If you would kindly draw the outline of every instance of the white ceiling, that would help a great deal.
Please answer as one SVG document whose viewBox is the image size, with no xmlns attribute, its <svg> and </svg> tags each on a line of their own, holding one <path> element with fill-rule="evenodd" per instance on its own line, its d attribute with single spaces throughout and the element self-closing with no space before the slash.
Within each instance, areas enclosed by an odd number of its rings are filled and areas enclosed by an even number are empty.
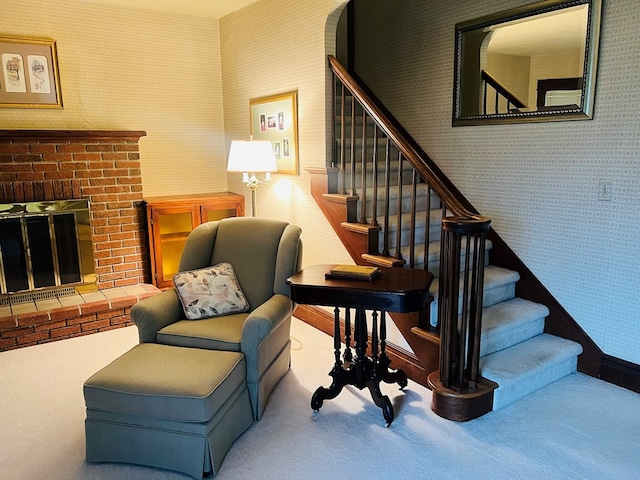
<svg viewBox="0 0 640 480">
<path fill-rule="evenodd" d="M 213 18 L 218 19 L 230 13 L 253 3 L 259 0 L 84 0 L 85 2 L 99 4 L 145 10 L 173 13 L 179 14 Z"/>
<path fill-rule="evenodd" d="M 519 21 L 503 24 L 495 31 L 489 46 L 489 50 L 496 53 L 511 54 L 523 54 L 523 50 L 529 54 L 557 53 L 559 46 L 561 51 L 567 51 L 569 45 L 577 50 L 583 44 L 586 30 L 587 7 L 583 5 L 543 15 L 539 15 L 535 21 L 527 20 L 528 28 L 523 25 Z M 220 19 L 226 15 L 258 1 L 259 0 L 82 0 L 88 3 L 116 6 L 144 10 L 165 12 Z"/>
<path fill-rule="evenodd" d="M 501 24 L 495 27 L 488 46 L 488 51 L 502 54 L 527 56 L 565 52 L 573 50 L 578 51 L 585 46 L 588 15 L 588 5 L 582 5 L 542 14 L 509 23 Z"/>
</svg>

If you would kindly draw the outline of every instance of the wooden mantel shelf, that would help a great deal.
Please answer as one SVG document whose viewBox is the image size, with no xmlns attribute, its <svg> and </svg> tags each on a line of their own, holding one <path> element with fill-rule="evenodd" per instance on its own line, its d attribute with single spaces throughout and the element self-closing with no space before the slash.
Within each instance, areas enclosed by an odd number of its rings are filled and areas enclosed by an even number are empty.
<svg viewBox="0 0 640 480">
<path fill-rule="evenodd" d="M 59 140 L 82 139 L 90 138 L 94 139 L 115 138 L 133 138 L 138 139 L 146 135 L 146 131 L 122 130 L 0 130 L 0 140 L 5 140 L 48 139 Z"/>
</svg>

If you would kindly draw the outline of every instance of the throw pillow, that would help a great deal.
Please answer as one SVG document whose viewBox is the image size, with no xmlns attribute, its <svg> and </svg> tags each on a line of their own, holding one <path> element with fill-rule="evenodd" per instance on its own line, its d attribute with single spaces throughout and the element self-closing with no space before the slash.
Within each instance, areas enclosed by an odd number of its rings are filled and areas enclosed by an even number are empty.
<svg viewBox="0 0 640 480">
<path fill-rule="evenodd" d="M 214 317 L 249 311 L 249 305 L 245 295 L 242 291 L 235 275 L 234 269 L 230 263 L 225 262 L 213 266 L 191 271 L 180 272 L 175 275 L 173 280 L 187 319 L 194 320 Z"/>
</svg>

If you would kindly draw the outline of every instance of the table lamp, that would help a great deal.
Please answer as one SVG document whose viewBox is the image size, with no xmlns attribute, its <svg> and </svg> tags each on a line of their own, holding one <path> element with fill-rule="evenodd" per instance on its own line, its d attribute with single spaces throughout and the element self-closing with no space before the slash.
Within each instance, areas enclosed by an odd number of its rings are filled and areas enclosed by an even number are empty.
<svg viewBox="0 0 640 480">
<path fill-rule="evenodd" d="M 227 171 L 232 172 L 242 172 L 242 181 L 252 190 L 252 216 L 256 217 L 256 190 L 259 183 L 268 183 L 271 179 L 271 172 L 275 172 L 277 168 L 275 156 L 271 142 L 267 140 L 235 140 L 231 142 L 227 167 Z M 256 173 L 265 172 L 265 181 L 258 180 Z"/>
</svg>

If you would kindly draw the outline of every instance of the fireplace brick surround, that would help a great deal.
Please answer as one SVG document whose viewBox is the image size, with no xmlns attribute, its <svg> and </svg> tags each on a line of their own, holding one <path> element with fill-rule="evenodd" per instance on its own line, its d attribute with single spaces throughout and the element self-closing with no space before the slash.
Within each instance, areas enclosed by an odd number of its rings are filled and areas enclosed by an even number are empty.
<svg viewBox="0 0 640 480">
<path fill-rule="evenodd" d="M 147 134 L 142 131 L 34 130 L 0 130 L 0 203 L 43 201 L 70 199 L 88 199 L 90 203 L 90 222 L 98 292 L 55 306 L 49 302 L 36 302 L 31 306 L 0 307 L 0 351 L 98 332 L 131 324 L 128 314 L 130 307 L 139 300 L 157 293 L 157 288 L 144 283 L 148 273 L 148 267 L 144 213 L 142 206 L 142 183 L 138 141 Z"/>
</svg>

